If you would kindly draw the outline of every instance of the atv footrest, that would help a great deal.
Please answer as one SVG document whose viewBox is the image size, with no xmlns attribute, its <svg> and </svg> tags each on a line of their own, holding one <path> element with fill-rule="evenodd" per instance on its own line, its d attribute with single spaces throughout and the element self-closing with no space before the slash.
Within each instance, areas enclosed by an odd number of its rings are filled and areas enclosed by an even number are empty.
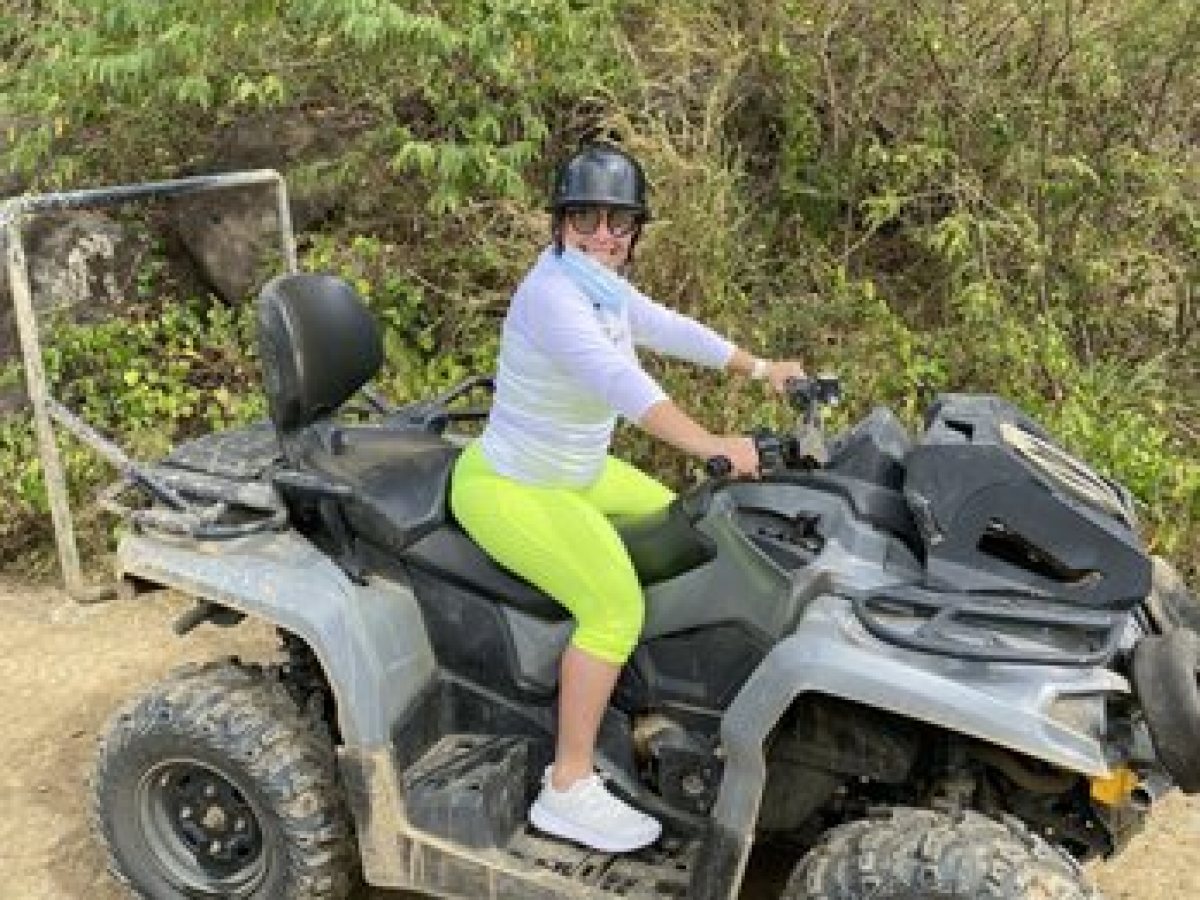
<svg viewBox="0 0 1200 900">
<path fill-rule="evenodd" d="M 628 854 L 603 854 L 566 842 L 543 836 L 527 828 L 511 842 L 506 850 L 521 861 L 577 882 L 581 888 L 610 893 L 629 900 L 683 898 L 687 896 L 691 873 L 699 843 L 666 837 L 651 847 Z"/>
<path fill-rule="evenodd" d="M 405 772 L 404 785 L 409 818 L 419 828 L 473 848 L 494 848 L 506 845 L 523 820 L 529 803 L 528 774 L 528 742 L 522 738 L 457 734 L 446 736 Z"/>
</svg>

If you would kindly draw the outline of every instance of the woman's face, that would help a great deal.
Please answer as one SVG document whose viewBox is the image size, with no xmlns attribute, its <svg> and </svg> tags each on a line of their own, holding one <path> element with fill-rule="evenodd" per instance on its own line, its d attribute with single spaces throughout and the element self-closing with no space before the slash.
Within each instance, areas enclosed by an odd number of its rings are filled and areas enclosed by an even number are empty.
<svg viewBox="0 0 1200 900">
<path fill-rule="evenodd" d="M 639 224 L 637 214 L 632 210 L 620 208 L 591 206 L 587 207 L 567 208 L 563 218 L 563 246 L 579 250 L 610 269 L 619 270 L 628 260 L 630 249 Z"/>
</svg>

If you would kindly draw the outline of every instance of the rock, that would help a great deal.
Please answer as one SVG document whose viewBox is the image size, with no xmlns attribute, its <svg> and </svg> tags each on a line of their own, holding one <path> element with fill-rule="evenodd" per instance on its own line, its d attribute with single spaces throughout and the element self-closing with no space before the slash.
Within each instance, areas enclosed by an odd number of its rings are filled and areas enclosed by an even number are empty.
<svg viewBox="0 0 1200 900">
<path fill-rule="evenodd" d="M 269 185 L 220 190 L 176 198 L 170 202 L 168 218 L 175 237 L 190 257 L 198 272 L 212 290 L 228 303 L 240 303 L 262 283 L 262 262 L 267 253 L 277 253 L 280 244 L 275 188 Z"/>
<path fill-rule="evenodd" d="M 28 398 L 22 385 L 0 388 L 0 423 L 7 417 L 23 411 L 28 407 Z"/>
<path fill-rule="evenodd" d="M 271 168 L 284 173 L 305 167 L 309 177 L 290 180 L 288 185 L 293 229 L 298 235 L 313 224 L 333 216 L 346 202 L 349 191 L 337 178 L 338 161 L 356 137 L 378 123 L 373 115 L 361 110 L 330 108 L 273 109 L 243 116 L 215 131 L 208 146 L 201 150 L 199 167 L 191 172 L 228 172 Z M 226 302 L 240 303 L 281 267 L 278 257 L 271 258 L 270 269 L 263 270 L 263 260 L 280 246 L 274 187 L 268 186 L 220 190 L 179 198 L 171 203 L 171 231 L 209 287 Z"/>
<path fill-rule="evenodd" d="M 101 212 L 84 211 L 33 217 L 21 230 L 35 311 L 44 327 L 46 313 L 61 312 L 75 321 L 101 321 L 132 292 L 138 268 L 148 249 L 148 238 Z M 22 357 L 8 280 L 7 247 L 0 236 L 0 258 L 5 263 L 0 269 L 0 369 Z M 24 407 L 25 400 L 23 387 L 0 387 L 0 412 L 11 412 Z"/>
<path fill-rule="evenodd" d="M 284 163 L 312 156 L 330 149 L 329 139 L 320 122 L 311 120 L 309 112 L 302 110 L 269 110 L 244 116 L 217 130 L 210 156 L 225 166 L 235 169 L 284 168 Z"/>
<path fill-rule="evenodd" d="M 25 231 L 25 248 L 35 308 L 40 312 L 70 308 L 78 321 L 97 321 L 107 317 L 112 307 L 122 301 L 135 283 L 136 270 L 146 250 L 145 243 L 137 239 L 122 225 L 101 212 L 86 211 L 33 219 Z"/>
</svg>

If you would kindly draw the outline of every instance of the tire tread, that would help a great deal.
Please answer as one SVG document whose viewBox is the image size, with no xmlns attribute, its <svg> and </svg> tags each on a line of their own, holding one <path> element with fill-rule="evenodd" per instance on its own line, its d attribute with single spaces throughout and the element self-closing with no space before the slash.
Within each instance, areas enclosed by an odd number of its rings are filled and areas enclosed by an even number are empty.
<svg viewBox="0 0 1200 900">
<path fill-rule="evenodd" d="M 136 897 L 149 897 L 126 871 L 114 848 L 114 823 L 108 812 L 109 794 L 131 760 L 161 734 L 180 735 L 228 758 L 266 797 L 283 836 L 288 900 L 341 900 L 349 894 L 357 872 L 349 817 L 337 778 L 332 743 L 323 722 L 302 713 L 284 686 L 263 668 L 231 659 L 182 667 L 117 710 L 99 739 L 97 757 L 90 781 L 92 827 L 104 848 L 110 873 Z"/>
<path fill-rule="evenodd" d="M 1101 900 L 1100 894 L 1084 880 L 1076 865 L 1011 816 L 998 821 L 972 811 L 952 815 L 928 810 L 899 807 L 877 810 L 867 817 L 831 829 L 798 864 L 782 895 L 787 900 L 1027 900 Z"/>
</svg>

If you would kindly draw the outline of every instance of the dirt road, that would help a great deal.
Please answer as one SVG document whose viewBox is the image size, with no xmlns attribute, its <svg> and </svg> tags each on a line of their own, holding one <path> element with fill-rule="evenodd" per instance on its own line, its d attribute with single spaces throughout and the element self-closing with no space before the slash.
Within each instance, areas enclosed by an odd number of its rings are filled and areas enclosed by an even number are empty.
<svg viewBox="0 0 1200 900">
<path fill-rule="evenodd" d="M 89 607 L 76 605 L 57 590 L 0 582 L 0 759 L 5 760 L 0 780 L 0 896 L 8 900 L 113 900 L 125 896 L 104 872 L 101 856 L 86 826 L 84 785 L 96 735 L 112 709 L 127 696 L 183 662 L 234 653 L 261 658 L 274 648 L 273 634 L 264 628 L 247 625 L 226 631 L 206 626 L 181 640 L 170 631 L 170 621 L 187 606 L 181 599 L 161 596 Z M 1093 875 L 1111 900 L 1194 900 L 1200 893 L 1200 798 L 1190 800 L 1174 793 L 1165 798 L 1149 829 L 1120 859 L 1093 867 Z M 369 900 L 400 900 L 402 894 L 369 891 Z"/>
</svg>

